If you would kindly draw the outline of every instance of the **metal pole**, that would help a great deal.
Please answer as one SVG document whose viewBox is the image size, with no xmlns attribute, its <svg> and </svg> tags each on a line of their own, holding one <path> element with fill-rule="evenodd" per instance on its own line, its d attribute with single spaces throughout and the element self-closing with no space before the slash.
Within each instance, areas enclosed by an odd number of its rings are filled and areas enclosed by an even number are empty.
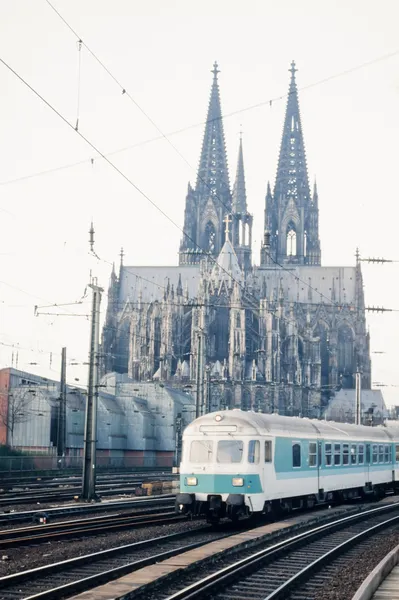
<svg viewBox="0 0 399 600">
<path fill-rule="evenodd" d="M 356 396 L 355 417 L 355 424 L 360 425 L 361 423 L 361 373 L 358 369 L 356 372 Z"/>
<path fill-rule="evenodd" d="M 206 384 L 206 402 L 205 413 L 208 413 L 212 412 L 212 407 L 211 388 L 210 373 L 210 369 L 209 365 L 208 365 L 205 370 Z"/>
<path fill-rule="evenodd" d="M 202 369 L 201 362 L 201 348 L 202 344 L 201 333 L 198 333 L 197 344 L 197 358 L 196 381 L 196 418 L 200 417 L 201 411 L 201 387 L 202 389 L 201 383 Z"/>
<path fill-rule="evenodd" d="M 97 420 L 98 388 L 99 346 L 99 313 L 102 289 L 94 283 L 89 286 L 93 290 L 92 301 L 91 328 L 90 341 L 88 387 L 86 410 L 84 445 L 83 472 L 83 479 L 81 500 L 89 501 L 97 498 L 95 491 L 96 479 L 96 454 Z"/>
<path fill-rule="evenodd" d="M 57 455 L 60 457 L 65 456 L 66 448 L 66 349 L 67 348 L 63 347 L 61 357 L 61 368 L 60 389 L 60 393 L 58 413 L 58 421 L 57 444 Z"/>
</svg>

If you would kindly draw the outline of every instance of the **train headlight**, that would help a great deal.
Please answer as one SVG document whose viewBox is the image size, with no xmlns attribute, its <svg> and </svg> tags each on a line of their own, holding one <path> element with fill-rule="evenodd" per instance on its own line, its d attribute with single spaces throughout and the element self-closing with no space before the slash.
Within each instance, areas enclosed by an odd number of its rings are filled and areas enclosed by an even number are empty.
<svg viewBox="0 0 399 600">
<path fill-rule="evenodd" d="M 186 480 L 186 484 L 189 486 L 196 486 L 198 482 L 197 478 L 195 477 L 187 477 Z"/>
<path fill-rule="evenodd" d="M 242 487 L 244 484 L 244 479 L 241 477 L 237 478 L 233 478 L 232 481 L 232 485 L 236 487 Z"/>
<path fill-rule="evenodd" d="M 223 418 L 223 416 L 219 414 L 218 413 L 215 417 L 215 421 L 220 422 Z"/>
</svg>

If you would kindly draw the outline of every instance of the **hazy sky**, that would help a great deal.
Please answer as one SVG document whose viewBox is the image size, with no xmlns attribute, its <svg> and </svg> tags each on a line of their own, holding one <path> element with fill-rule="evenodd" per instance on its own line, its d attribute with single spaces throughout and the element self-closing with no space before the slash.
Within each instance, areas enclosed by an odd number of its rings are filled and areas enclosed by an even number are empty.
<svg viewBox="0 0 399 600">
<path fill-rule="evenodd" d="M 169 138 L 192 167 L 188 166 L 166 140 L 160 140 L 156 129 L 85 49 L 81 50 L 79 130 L 181 227 L 187 183 L 195 180 L 211 83 L 211 66 L 216 59 L 221 71 L 219 78 L 231 183 L 234 178 L 239 132 L 242 127 L 249 210 L 255 215 L 253 258 L 258 264 L 267 179 L 274 181 L 286 99 L 277 100 L 288 91 L 290 61 L 296 59 L 302 119 L 310 178 L 317 176 L 323 265 L 353 265 L 357 245 L 363 257 L 380 256 L 399 261 L 398 234 L 399 44 L 397 30 L 399 7 L 397 0 L 322 1 L 318 0 L 199 0 L 52 0 L 56 8 L 164 133 L 185 129 Z M 72 313 L 88 314 L 90 307 L 87 297 L 82 305 L 40 310 L 70 315 L 34 317 L 34 306 L 75 302 L 82 297 L 91 270 L 107 289 L 112 260 L 117 261 L 121 245 L 126 249 L 125 265 L 176 264 L 181 232 L 107 164 L 84 141 L 0 63 L 1 108 L 0 115 L 0 367 L 11 366 L 12 344 L 19 345 L 19 368 L 54 378 L 59 376 L 60 348 L 67 345 L 69 362 L 87 361 L 89 321 Z M 77 117 L 79 53 L 77 39 L 44 0 L 0 0 L 0 56 L 75 126 Z M 368 315 L 373 350 L 386 354 L 373 354 L 373 381 L 399 387 L 397 363 L 399 313 Z M 399 264 L 387 265 L 363 265 L 366 304 L 399 309 L 396 293 Z M 98 261 L 88 256 L 88 231 L 92 217 L 95 225 Z M 86 383 L 86 365 L 68 366 L 68 381 Z M 387 404 L 398 403 L 396 387 L 383 388 Z M 349 70 L 370 61 L 375 62 L 345 74 Z M 391 58 L 376 60 L 396 51 Z"/>
</svg>

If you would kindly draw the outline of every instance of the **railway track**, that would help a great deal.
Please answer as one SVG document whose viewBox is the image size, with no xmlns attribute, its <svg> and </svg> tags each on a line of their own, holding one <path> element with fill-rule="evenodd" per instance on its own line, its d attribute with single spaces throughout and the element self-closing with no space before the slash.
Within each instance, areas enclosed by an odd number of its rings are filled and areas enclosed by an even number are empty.
<svg viewBox="0 0 399 600">
<path fill-rule="evenodd" d="M 72 504 L 64 506 L 45 509 L 46 510 L 33 510 L 17 512 L 4 513 L 0 515 L 0 526 L 12 523 L 22 523 L 28 521 L 32 521 L 36 516 L 46 514 L 48 517 L 49 522 L 58 517 L 81 514 L 88 514 L 92 513 L 134 508 L 145 508 L 153 506 L 172 506 L 175 496 L 171 494 L 130 499 L 91 504 L 84 503 L 78 504 Z"/>
<path fill-rule="evenodd" d="M 0 578 L 0 600 L 17 600 L 29 598 L 29 600 L 61 600 L 75 594 L 109 582 L 124 575 L 182 553 L 199 547 L 232 534 L 232 527 L 230 523 L 218 531 L 210 530 L 205 524 L 195 529 L 138 542 L 41 567 Z M 251 542 L 251 550 L 245 543 L 245 548 L 233 549 L 225 554 L 221 560 L 218 555 L 216 561 L 224 560 L 227 564 L 222 570 L 212 561 L 204 564 L 198 563 L 186 575 L 179 569 L 176 577 L 172 578 L 170 573 L 167 581 L 156 581 L 151 587 L 139 588 L 134 597 L 159 599 L 168 597 L 170 600 L 180 598 L 209 598 L 209 593 L 218 598 L 265 598 L 265 594 L 258 596 L 253 595 L 253 590 L 244 586 L 235 596 L 227 595 L 230 591 L 222 588 L 252 574 L 252 560 L 260 559 L 254 568 L 257 575 L 265 565 L 273 565 L 270 561 L 286 556 L 298 546 L 309 558 L 309 551 L 303 548 L 323 534 L 323 541 L 329 534 L 340 533 L 346 526 L 354 527 L 367 518 L 370 527 L 372 518 L 377 519 L 380 527 L 385 526 L 385 521 L 392 521 L 389 511 L 399 512 L 399 503 L 394 504 L 356 513 L 349 517 L 335 519 L 333 515 L 329 515 L 327 524 L 312 528 L 307 521 L 297 527 L 305 532 L 299 534 L 285 533 L 288 539 L 273 545 L 274 534 L 262 538 L 261 541 Z M 200 574 L 213 569 L 214 573 L 198 582 Z M 237 562 L 236 557 L 244 552 L 245 558 Z M 235 569 L 244 566 L 249 568 L 239 572 Z M 246 523 L 240 523 L 240 529 L 245 531 Z M 213 583 L 215 587 L 207 588 L 203 587 Z M 311 596 L 303 596 L 306 600 L 310 600 Z M 399 520 L 399 513 L 393 519 Z M 271 566 L 272 571 L 275 576 L 275 568 Z M 259 552 L 259 547 L 267 547 Z M 173 585 L 177 592 L 177 596 L 173 591 Z"/>
<path fill-rule="evenodd" d="M 93 535 L 128 528 L 134 528 L 155 525 L 160 525 L 184 521 L 185 518 L 175 513 L 172 505 L 151 509 L 144 514 L 120 514 L 94 517 L 43 525 L 9 529 L 0 531 L 0 549 L 26 545 L 34 545 L 67 538 Z"/>
<path fill-rule="evenodd" d="M 182 533 L 176 533 L 138 542 L 45 566 L 0 578 L 0 600 L 17 600 L 26 598 L 38 600 L 60 600 L 78 592 L 82 592 L 102 583 L 108 582 L 127 573 L 169 558 L 182 552 L 196 548 L 227 535 L 226 533 L 217 533 L 205 526 Z"/>
<path fill-rule="evenodd" d="M 240 551 L 241 559 L 233 561 L 231 557 L 221 558 L 216 566 L 208 561 L 206 565 L 197 564 L 185 575 L 178 572 L 178 579 L 169 577 L 168 582 L 163 582 L 162 590 L 156 583 L 147 589 L 138 589 L 130 598 L 157 598 L 157 600 L 198 600 L 208 598 L 215 600 L 241 600 L 246 597 L 255 600 L 279 600 L 289 598 L 293 600 L 311 600 L 318 597 L 325 580 L 325 574 L 318 575 L 325 566 L 332 568 L 333 561 L 341 561 L 345 553 L 388 528 L 399 527 L 399 502 L 389 505 L 381 506 L 339 519 L 293 536 L 273 545 L 268 544 L 259 550 L 260 543 L 254 547 Z M 198 574 L 207 571 L 208 575 L 199 579 Z"/>
<path fill-rule="evenodd" d="M 24 504 L 28 504 L 40 502 L 45 503 L 72 499 L 81 494 L 81 487 L 61 487 L 57 490 L 41 490 L 35 493 L 31 490 L 15 493 L 6 493 L 0 494 L 0 506 L 8 506 Z M 136 489 L 146 482 L 144 479 L 136 481 L 131 481 L 125 484 L 122 483 L 118 484 L 111 483 L 107 484 L 100 484 L 96 486 L 96 490 L 101 497 L 129 494 L 134 493 Z M 169 476 L 163 481 L 170 481 L 173 479 Z"/>
</svg>

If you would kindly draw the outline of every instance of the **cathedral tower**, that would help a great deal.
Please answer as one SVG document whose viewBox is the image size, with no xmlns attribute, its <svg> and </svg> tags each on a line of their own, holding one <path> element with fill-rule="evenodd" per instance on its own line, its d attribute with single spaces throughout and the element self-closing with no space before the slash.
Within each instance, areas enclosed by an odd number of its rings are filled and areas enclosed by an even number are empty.
<svg viewBox="0 0 399 600">
<path fill-rule="evenodd" d="M 232 238 L 233 245 L 238 258 L 239 263 L 244 272 L 248 272 L 251 267 L 252 230 L 253 220 L 252 215 L 248 213 L 247 206 L 246 190 L 244 170 L 242 139 L 240 136 L 239 149 L 236 176 L 233 188 L 232 199 L 232 217 L 233 221 Z"/>
<path fill-rule="evenodd" d="M 291 78 L 276 177 L 273 195 L 269 185 L 266 197 L 265 220 L 265 237 L 270 245 L 270 258 L 273 263 L 285 263 L 317 265 L 321 264 L 320 243 L 318 233 L 318 199 L 316 186 L 312 197 L 310 190 L 307 168 L 304 141 L 301 122 L 297 86 L 295 77 L 296 69 L 293 61 L 290 68 Z M 261 265 L 266 266 L 265 262 L 267 254 L 262 247 L 261 258 Z"/>
<path fill-rule="evenodd" d="M 223 219 L 225 214 L 231 212 L 231 197 L 220 98 L 218 79 L 218 66 L 215 61 L 213 71 L 213 80 L 196 184 L 195 189 L 189 184 L 186 200 L 184 222 L 184 234 L 180 244 L 179 265 L 193 264 L 198 263 L 205 253 L 217 258 L 224 242 L 224 234 Z"/>
</svg>

